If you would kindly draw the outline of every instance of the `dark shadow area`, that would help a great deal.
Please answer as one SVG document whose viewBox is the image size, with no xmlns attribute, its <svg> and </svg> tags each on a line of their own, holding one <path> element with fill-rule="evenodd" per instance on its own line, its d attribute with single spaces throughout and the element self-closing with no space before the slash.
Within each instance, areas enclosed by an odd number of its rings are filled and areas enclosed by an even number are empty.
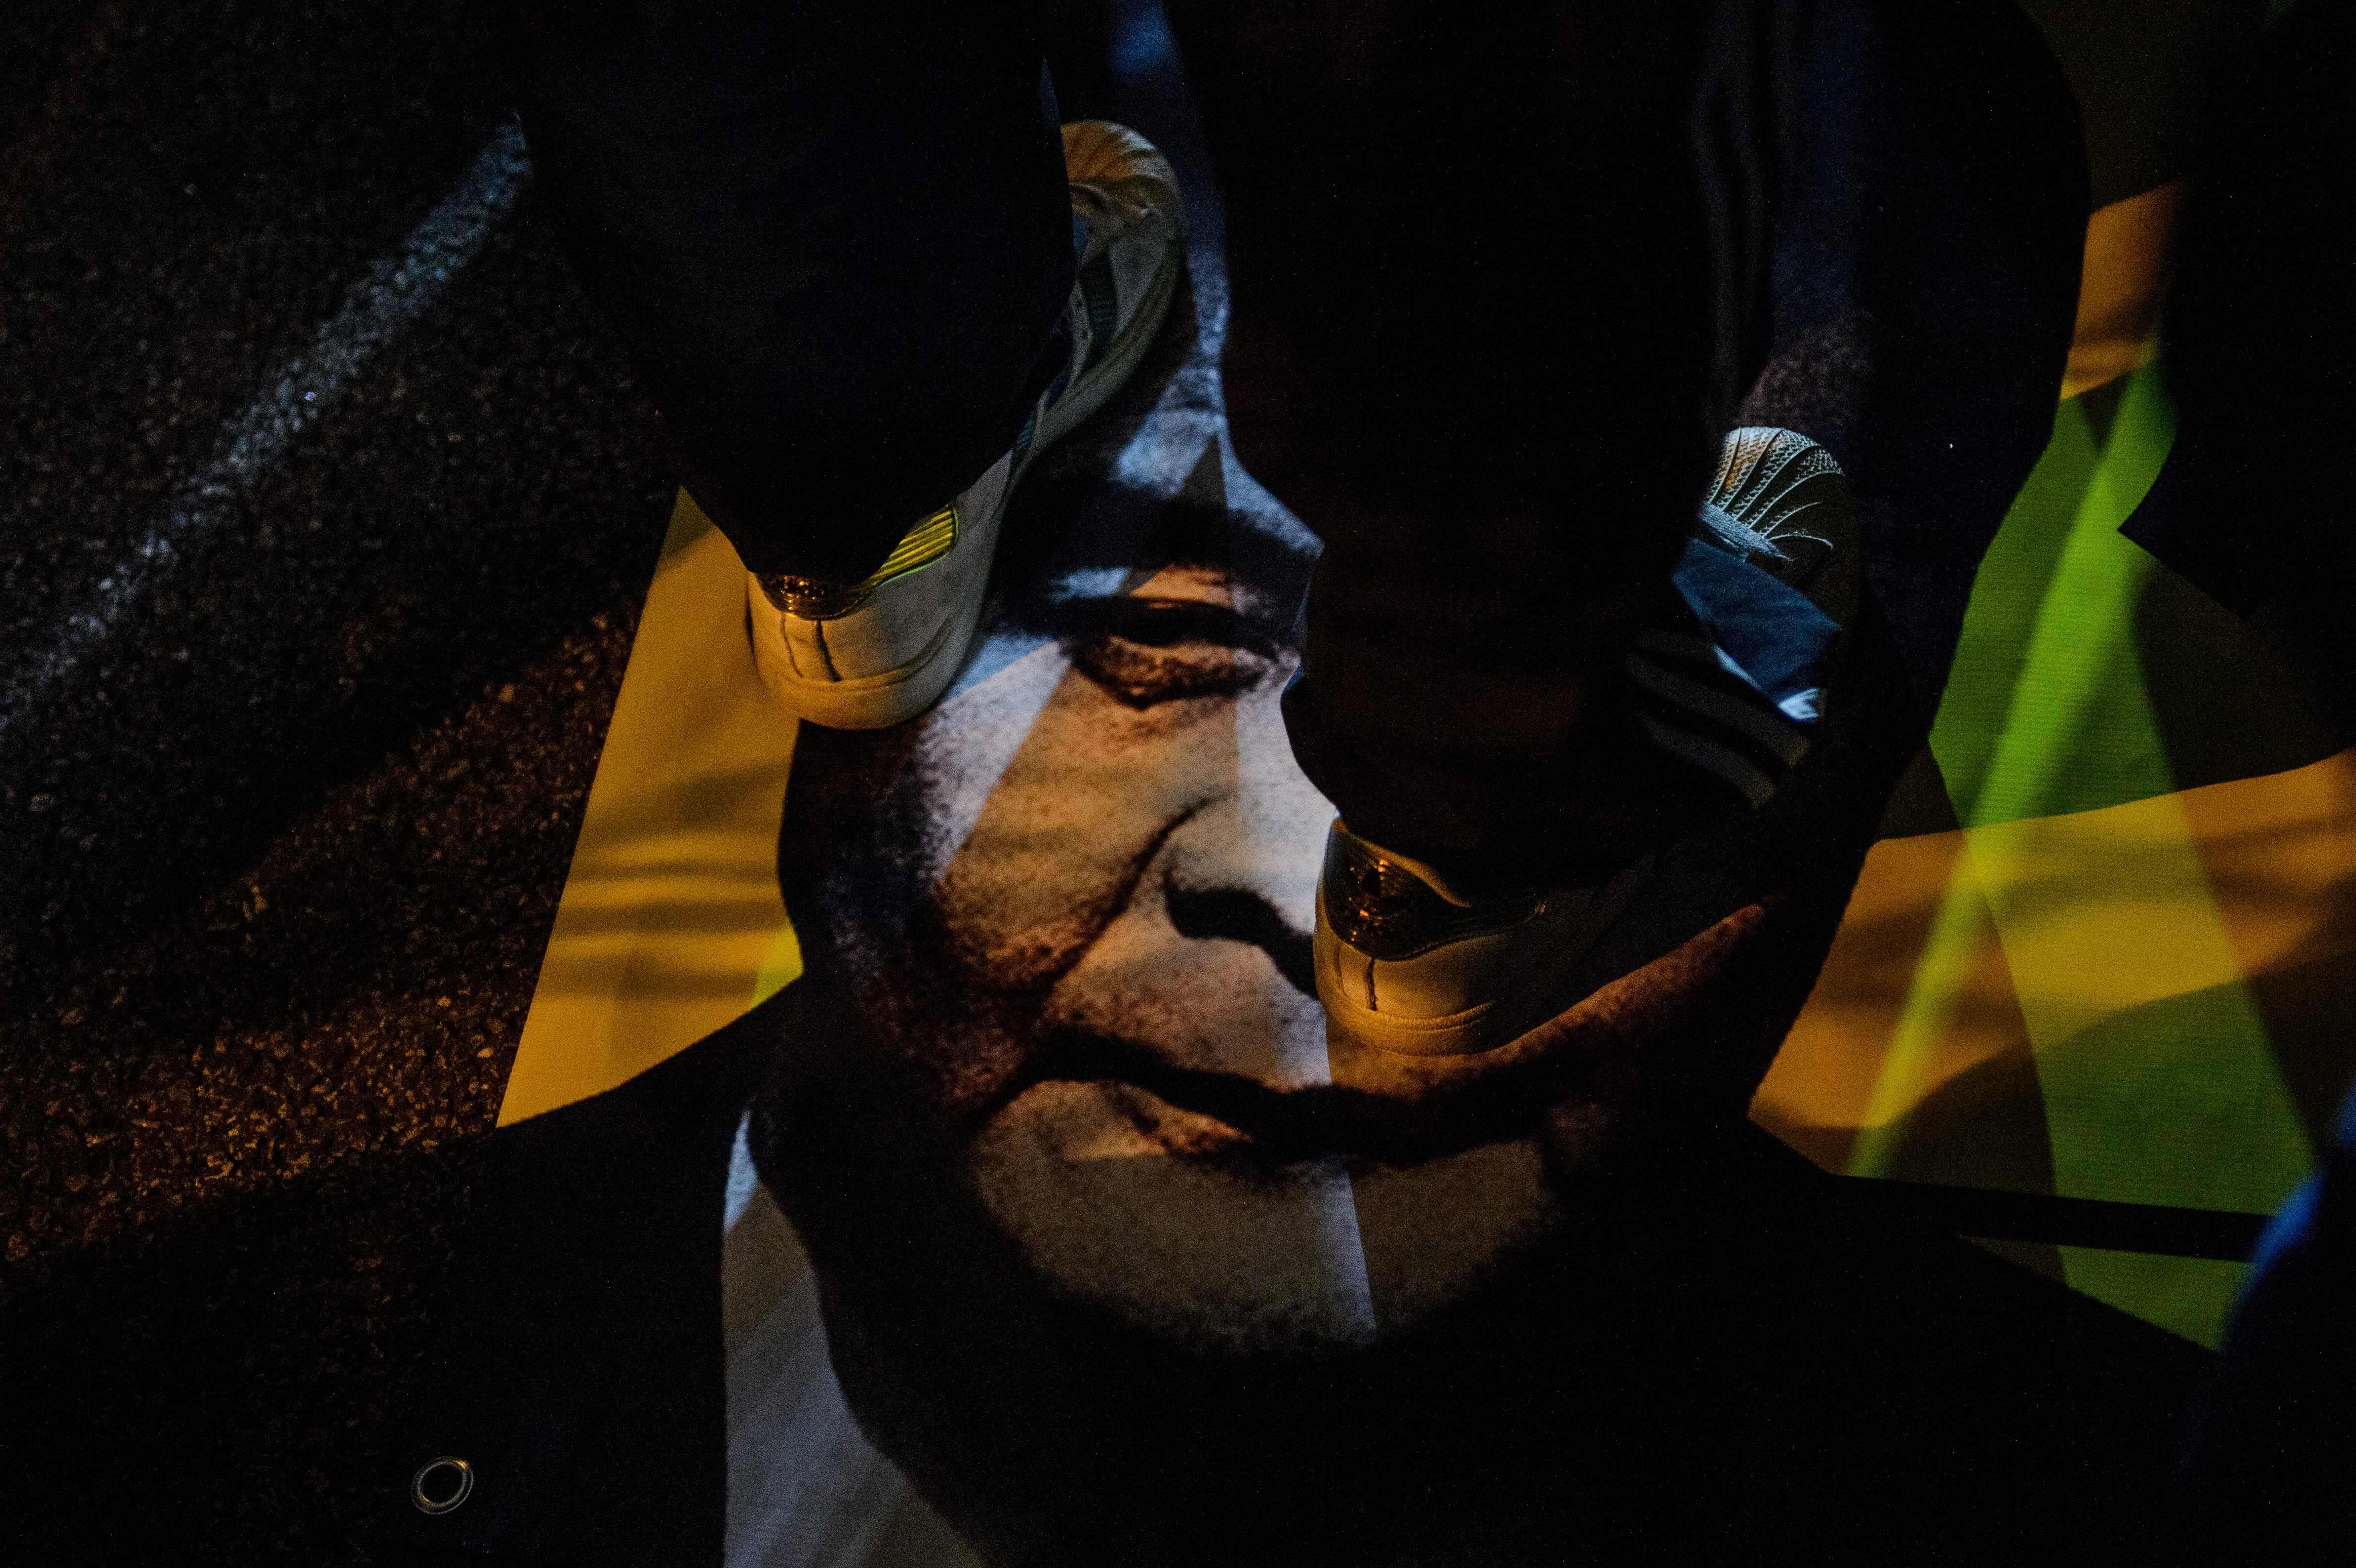
<svg viewBox="0 0 2356 1568">
<path fill-rule="evenodd" d="M 1950 1079 L 1909 1114 L 1886 1176 L 1893 1180 L 2040 1194 L 2053 1192 L 2053 1166 L 2044 1103 L 2033 1057 L 2022 1052 L 1994 1058 Z M 2051 1243 L 1995 1239 L 1982 1242 L 1990 1251 L 2059 1282 L 2063 1276 L 2060 1253 Z"/>
<path fill-rule="evenodd" d="M 2250 0 L 2149 0 L 2136 5 L 2081 5 L 2063 0 L 2026 0 L 2022 7 L 2035 19 L 2069 78 L 2084 122 L 2092 206 L 2098 208 L 2139 194 L 2180 175 L 2195 156 L 2204 124 L 2205 88 L 2224 47 L 2248 32 L 2260 5 Z"/>
<path fill-rule="evenodd" d="M 2177 573 L 2163 566 L 2151 574 L 2136 606 L 2134 637 L 2147 696 L 2174 782 L 2179 789 L 2279 772 L 2310 764 L 2339 752 L 2345 743 L 2317 714 L 2306 697 L 2304 678 L 2262 635 Z"/>
<path fill-rule="evenodd" d="M 0 145 L 14 148 L 13 160 L 0 175 L 0 223 L 6 222 L 33 161 L 26 156 L 54 141 L 59 129 L 73 120 L 85 101 L 80 87 L 89 75 L 89 62 L 123 25 L 123 6 L 85 0 L 23 0 L 12 8 L 8 29 L 9 49 L 0 57 Z"/>
<path fill-rule="evenodd" d="M 12 1017 L 0 1077 L 0 1155 L 14 1178 L 0 1187 L 0 1430 L 35 1450 L 0 1487 L 27 1487 L 9 1529 L 48 1562 L 333 1563 L 339 1522 L 380 1496 L 393 1374 L 423 1343 L 473 1171 L 472 1146 L 491 1125 L 533 985 L 627 639 L 618 625 L 521 670 L 510 702 L 491 695 L 280 833 L 239 885 L 205 897 L 157 933 L 95 961 L 36 1012 Z"/>
<path fill-rule="evenodd" d="M 70 1259 L 44 1288 L 5 1309 L 7 1356 L 0 1359 L 0 1497 L 11 1561 L 63 1564 L 285 1563 L 309 1568 L 374 1561 L 349 1543 L 352 1523 L 387 1491 L 400 1459 L 389 1424 L 402 1374 L 425 1346 L 432 1302 L 448 1271 L 483 1153 L 478 1142 L 429 1154 L 378 1150 L 215 1202 L 190 1204 L 138 1235 Z"/>
<path fill-rule="evenodd" d="M 1878 838 L 1897 838 L 1949 831 L 1961 826 L 1933 754 L 1925 746 L 1901 773 L 1877 831 Z"/>
<path fill-rule="evenodd" d="M 2131 530 L 2132 536 L 2228 607 L 2247 616 L 2307 676 L 2322 716 L 2344 738 L 2356 733 L 2356 705 L 2349 700 L 2356 651 L 2348 608 L 2356 591 L 2342 453 L 2346 411 L 2356 399 L 2349 347 L 2356 336 L 2345 246 L 2331 240 L 2344 188 L 2343 150 L 2356 135 L 2356 108 L 2345 82 L 2356 46 L 2356 13 L 2313 2 L 2286 7 L 2261 42 L 2223 60 L 2208 115 L 2215 134 L 2192 172 L 2165 342 L 2180 424 L 2166 481 L 2171 504 Z"/>
</svg>

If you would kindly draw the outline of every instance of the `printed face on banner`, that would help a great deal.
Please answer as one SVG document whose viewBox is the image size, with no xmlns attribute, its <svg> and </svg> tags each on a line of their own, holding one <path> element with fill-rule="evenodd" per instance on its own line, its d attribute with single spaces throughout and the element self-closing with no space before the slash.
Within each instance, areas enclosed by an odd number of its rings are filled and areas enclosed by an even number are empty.
<svg viewBox="0 0 2356 1568">
<path fill-rule="evenodd" d="M 1455 1060 L 1391 1057 L 1333 1037 L 1313 993 L 1309 956 L 1318 864 L 1333 811 L 1293 763 L 1279 702 L 1294 668 L 1314 537 L 1239 470 L 1215 435 L 1173 497 L 1115 487 L 1096 492 L 1054 557 L 1007 595 L 961 682 L 935 711 L 900 731 L 803 732 L 781 842 L 781 879 L 810 966 L 841 976 L 862 1015 L 860 1037 L 916 1071 L 979 1205 L 1055 1289 L 1180 1343 L 1236 1350 L 1368 1344 L 1459 1297 L 1551 1228 L 1561 1141 L 1592 1133 L 1590 1109 L 1547 1102 L 1530 1062 L 1509 1051 Z"/>
</svg>

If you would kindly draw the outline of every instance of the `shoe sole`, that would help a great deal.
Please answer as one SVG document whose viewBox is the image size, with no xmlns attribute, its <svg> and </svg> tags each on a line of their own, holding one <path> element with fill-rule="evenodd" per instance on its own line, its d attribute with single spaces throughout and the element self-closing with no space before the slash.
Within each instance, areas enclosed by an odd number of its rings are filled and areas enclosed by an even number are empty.
<svg viewBox="0 0 2356 1568">
<path fill-rule="evenodd" d="M 780 703 L 808 722 L 840 729 L 886 729 L 915 717 L 940 700 L 966 662 L 987 596 L 989 571 L 983 571 L 958 605 L 955 613 L 917 658 L 886 671 L 841 682 L 809 682 L 790 670 L 755 634 L 752 617 L 777 613 L 760 595 L 757 585 L 748 580 L 746 629 L 760 676 Z M 1183 247 L 1175 233 L 1139 307 L 1094 371 L 1083 375 L 1041 423 L 1021 466 L 1011 474 L 997 506 L 960 541 L 995 555 L 998 531 L 1025 473 L 1044 452 L 1098 412 L 1130 378 L 1157 337 L 1175 292 Z"/>
</svg>

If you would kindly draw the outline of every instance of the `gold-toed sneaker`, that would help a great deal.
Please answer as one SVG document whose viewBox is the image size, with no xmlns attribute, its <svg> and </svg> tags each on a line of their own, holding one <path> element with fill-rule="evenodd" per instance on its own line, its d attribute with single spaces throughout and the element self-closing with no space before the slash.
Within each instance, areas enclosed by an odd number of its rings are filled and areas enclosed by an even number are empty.
<svg viewBox="0 0 2356 1568">
<path fill-rule="evenodd" d="M 780 703 L 797 717 L 835 728 L 881 728 L 910 720 L 937 701 L 963 665 L 976 629 L 1006 507 L 1028 463 L 1098 410 L 1138 366 L 1167 312 L 1180 265 L 1180 198 L 1173 171 L 1164 156 L 1137 133 L 1105 122 L 1081 122 L 1063 126 L 1078 274 L 1069 300 L 1072 358 L 1035 408 L 1012 448 L 946 507 L 915 523 L 876 573 L 849 586 L 792 576 L 752 575 L 747 592 L 749 628 L 757 670 Z"/>
</svg>

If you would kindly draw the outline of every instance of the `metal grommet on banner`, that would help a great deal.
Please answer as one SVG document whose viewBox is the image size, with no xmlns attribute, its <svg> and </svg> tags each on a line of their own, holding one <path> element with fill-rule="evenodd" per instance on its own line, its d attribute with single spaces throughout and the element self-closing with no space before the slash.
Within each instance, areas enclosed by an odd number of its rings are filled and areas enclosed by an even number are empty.
<svg viewBox="0 0 2356 1568">
<path fill-rule="evenodd" d="M 419 1511 L 431 1515 L 445 1514 L 460 1507 L 471 1493 L 476 1480 L 470 1463 L 461 1458 L 447 1455 L 431 1459 L 418 1468 L 412 1479 L 411 1499 Z"/>
</svg>

